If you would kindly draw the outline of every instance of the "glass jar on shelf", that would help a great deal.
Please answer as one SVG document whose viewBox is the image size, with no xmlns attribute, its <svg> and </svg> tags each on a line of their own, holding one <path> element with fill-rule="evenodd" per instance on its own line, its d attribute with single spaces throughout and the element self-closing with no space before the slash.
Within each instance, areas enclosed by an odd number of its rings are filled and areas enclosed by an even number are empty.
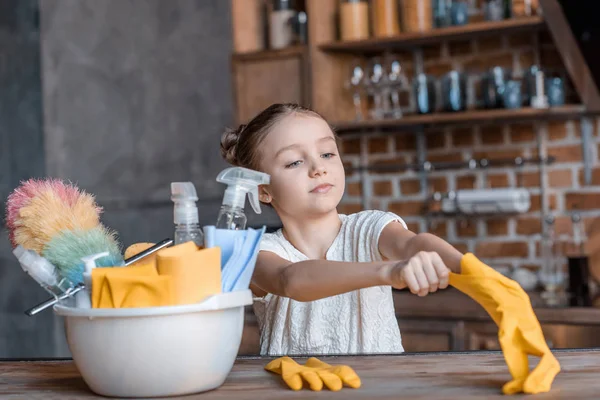
<svg viewBox="0 0 600 400">
<path fill-rule="evenodd" d="M 433 28 L 434 18 L 434 6 L 438 5 L 432 2 L 438 0 L 403 0 L 402 3 L 403 30 L 406 32 L 424 32 L 429 31 Z"/>
<path fill-rule="evenodd" d="M 434 77 L 423 73 L 418 73 L 413 80 L 413 89 L 416 106 L 416 110 L 418 114 L 429 114 L 435 112 L 437 107 L 436 80 Z"/>
<path fill-rule="evenodd" d="M 369 5 L 368 0 L 342 0 L 340 7 L 340 36 L 342 41 L 363 40 L 368 38 L 370 30 L 369 21 Z"/>
<path fill-rule="evenodd" d="M 371 4 L 373 19 L 373 31 L 374 37 L 380 38 L 396 36 L 400 34 L 400 30 L 399 19 L 400 15 L 398 7 L 398 0 L 372 0 Z"/>
<path fill-rule="evenodd" d="M 372 101 L 372 106 L 370 112 L 371 118 L 376 120 L 383 119 L 389 109 L 389 97 L 384 96 L 385 89 L 387 82 L 387 76 L 381 58 L 375 56 L 371 61 L 366 82 L 367 84 L 367 92 Z"/>
<path fill-rule="evenodd" d="M 526 17 L 533 16 L 539 14 L 540 10 L 539 5 L 539 0 L 510 0 L 511 6 L 511 10 L 512 16 L 517 17 Z"/>
<path fill-rule="evenodd" d="M 296 14 L 296 11 L 293 7 L 291 0 L 272 0 L 269 16 L 269 44 L 271 49 L 281 49 L 289 46 L 293 44 L 294 37 L 293 24 L 293 20 Z"/>
<path fill-rule="evenodd" d="M 364 114 L 363 109 L 365 105 L 363 100 L 365 96 L 365 89 L 367 77 L 365 75 L 365 69 L 361 60 L 355 59 L 350 65 L 348 74 L 348 78 L 345 83 L 345 87 L 351 94 L 355 111 L 355 120 L 358 121 L 364 120 Z"/>
<path fill-rule="evenodd" d="M 452 0 L 433 0 L 433 21 L 436 28 L 440 28 L 447 27 L 452 25 L 450 12 L 452 5 Z"/>
<path fill-rule="evenodd" d="M 539 274 L 539 279 L 543 287 L 543 291 L 541 296 L 547 306 L 554 307 L 565 306 L 568 302 L 568 298 L 566 294 L 566 258 L 562 249 L 561 243 L 558 239 L 555 228 L 555 220 L 553 216 L 549 215 L 544 220 L 546 227 L 546 231 L 543 235 L 541 245 L 542 265 Z"/>
<path fill-rule="evenodd" d="M 453 26 L 460 26 L 468 24 L 469 20 L 469 5 L 466 1 L 462 0 L 454 0 L 451 7 L 450 12 L 450 16 L 451 22 Z"/>
<path fill-rule="evenodd" d="M 499 21 L 510 17 L 506 15 L 506 8 L 505 4 L 506 0 L 485 0 L 484 7 L 484 16 L 485 20 L 490 21 Z"/>
<path fill-rule="evenodd" d="M 396 57 L 392 56 L 388 56 L 386 65 L 387 77 L 387 95 L 391 101 L 391 109 L 389 109 L 387 115 L 388 117 L 398 119 L 402 117 L 402 106 L 400 97 L 400 93 L 408 87 L 408 81 L 406 76 L 404 73 L 400 60 Z"/>
</svg>

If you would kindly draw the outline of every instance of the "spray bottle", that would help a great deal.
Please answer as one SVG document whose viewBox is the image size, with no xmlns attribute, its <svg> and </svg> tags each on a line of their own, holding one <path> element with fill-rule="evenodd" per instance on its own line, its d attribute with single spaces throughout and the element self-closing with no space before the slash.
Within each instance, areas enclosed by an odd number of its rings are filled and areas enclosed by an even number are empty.
<svg viewBox="0 0 600 400">
<path fill-rule="evenodd" d="M 91 302 L 92 284 L 92 271 L 96 266 L 96 261 L 97 259 L 109 256 L 109 252 L 103 252 L 94 254 L 80 258 L 84 263 L 84 268 L 83 277 L 84 281 L 85 289 L 76 294 L 75 298 L 76 302 L 76 306 L 79 308 L 91 308 L 92 306 Z"/>
<path fill-rule="evenodd" d="M 240 167 L 232 167 L 221 171 L 216 179 L 217 181 L 229 185 L 225 191 L 223 202 L 217 220 L 216 229 L 241 230 L 246 228 L 247 219 L 244 213 L 244 208 L 246 196 L 248 193 L 250 203 L 253 209 L 257 214 L 261 213 L 260 205 L 258 197 L 258 186 L 262 184 L 270 184 L 270 176 L 264 173 Z"/>
<path fill-rule="evenodd" d="M 198 199 L 195 188 L 192 182 L 171 182 L 171 200 L 175 203 L 174 210 L 174 222 L 176 227 L 174 235 L 174 244 L 176 245 L 190 241 L 192 241 L 198 246 L 203 246 L 203 235 L 199 225 L 198 210 L 196 204 Z"/>
</svg>

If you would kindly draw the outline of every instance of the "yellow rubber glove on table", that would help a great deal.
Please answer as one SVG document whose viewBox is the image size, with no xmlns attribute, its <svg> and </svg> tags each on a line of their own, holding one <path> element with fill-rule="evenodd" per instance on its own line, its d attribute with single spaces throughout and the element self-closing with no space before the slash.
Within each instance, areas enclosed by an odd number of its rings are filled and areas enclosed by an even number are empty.
<svg viewBox="0 0 600 400">
<path fill-rule="evenodd" d="M 330 391 L 337 391 L 341 390 L 344 384 L 352 388 L 358 388 L 362 385 L 360 379 L 351 367 L 344 365 L 333 366 L 323 362 L 314 357 L 307 360 L 304 366 L 297 363 L 289 357 L 285 356 L 276 359 L 270 362 L 265 366 L 265 370 L 281 375 L 286 384 L 293 390 L 297 391 L 303 388 L 303 380 L 307 382 L 312 391 L 321 391 L 324 384 Z"/>
<path fill-rule="evenodd" d="M 472 254 L 468 252 L 461 260 L 461 274 L 451 273 L 449 281 L 451 285 L 466 294 L 481 305 L 491 317 L 499 328 L 498 336 L 508 368 L 513 380 L 505 384 L 502 389 L 504 394 L 512 394 L 522 392 L 530 394 L 540 393 L 549 391 L 556 375 L 560 370 L 560 365 L 547 345 L 540 325 L 532 308 L 529 297 L 517 282 L 506 277 L 483 263 Z M 527 355 L 541 357 L 539 364 L 530 374 Z"/>
</svg>

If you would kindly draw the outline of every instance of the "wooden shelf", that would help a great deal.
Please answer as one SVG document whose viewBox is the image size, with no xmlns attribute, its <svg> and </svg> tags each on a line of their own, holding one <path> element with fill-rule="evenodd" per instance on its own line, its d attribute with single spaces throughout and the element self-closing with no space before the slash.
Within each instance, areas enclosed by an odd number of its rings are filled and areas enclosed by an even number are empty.
<svg viewBox="0 0 600 400">
<path fill-rule="evenodd" d="M 408 49 L 424 45 L 433 44 L 448 40 L 472 39 L 483 36 L 495 35 L 505 33 L 513 33 L 523 31 L 531 31 L 540 30 L 545 27 L 544 18 L 537 16 L 531 17 L 517 18 L 500 21 L 489 21 L 469 24 L 462 26 L 457 26 L 435 29 L 426 33 L 404 33 L 395 37 L 380 39 L 369 39 L 357 41 L 348 41 L 344 42 L 340 41 L 329 43 L 319 46 L 321 50 L 326 52 L 349 53 L 374 53 L 387 50 Z"/>
<path fill-rule="evenodd" d="M 253 52 L 243 53 L 234 53 L 232 56 L 232 60 L 237 62 L 246 61 L 259 61 L 281 59 L 302 56 L 306 54 L 308 50 L 307 46 L 303 45 L 299 45 L 297 46 L 291 46 L 283 49 L 273 50 L 265 50 Z"/>
<path fill-rule="evenodd" d="M 400 119 L 368 120 L 333 123 L 336 132 L 340 133 L 397 128 L 417 128 L 448 125 L 454 125 L 478 123 L 501 123 L 525 121 L 566 119 L 580 117 L 593 114 L 587 111 L 583 105 L 566 105 L 547 109 L 524 108 L 514 109 L 473 110 L 462 112 L 444 112 L 422 115 L 408 115 Z"/>
</svg>

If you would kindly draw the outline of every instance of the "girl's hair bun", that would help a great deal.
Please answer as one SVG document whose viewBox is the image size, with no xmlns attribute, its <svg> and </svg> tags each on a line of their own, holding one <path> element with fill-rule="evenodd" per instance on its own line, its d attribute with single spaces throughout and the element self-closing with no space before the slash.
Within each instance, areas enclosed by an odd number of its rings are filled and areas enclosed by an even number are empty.
<svg viewBox="0 0 600 400">
<path fill-rule="evenodd" d="M 231 165 L 238 165 L 239 163 L 236 152 L 237 146 L 240 136 L 244 129 L 245 129 L 246 125 L 242 124 L 236 129 L 227 129 L 222 135 L 220 148 L 222 157 Z"/>
</svg>

